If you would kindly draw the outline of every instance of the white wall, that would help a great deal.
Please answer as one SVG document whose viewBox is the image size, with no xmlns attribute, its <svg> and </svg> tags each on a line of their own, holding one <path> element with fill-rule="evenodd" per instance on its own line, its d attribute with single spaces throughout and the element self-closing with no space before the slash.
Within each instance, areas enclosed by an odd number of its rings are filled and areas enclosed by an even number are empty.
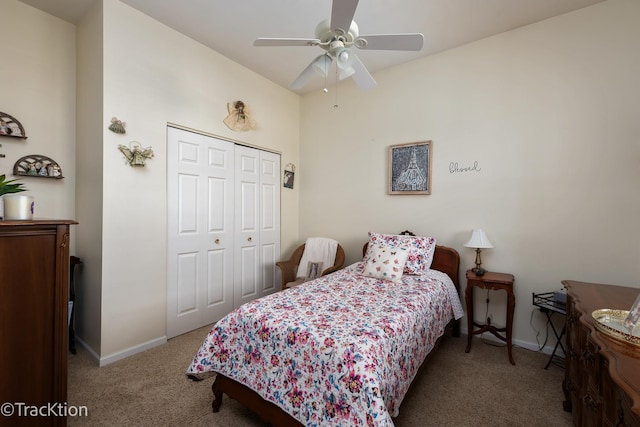
<svg viewBox="0 0 640 427">
<path fill-rule="evenodd" d="M 303 97 L 301 125 L 301 159 L 297 177 L 300 188 L 300 238 L 316 235 L 332 236 L 344 243 L 348 263 L 358 261 L 369 230 L 394 234 L 408 228 L 421 235 L 434 235 L 440 244 L 454 247 L 461 254 L 462 272 L 474 265 L 475 251 L 464 247 L 472 228 L 483 228 L 496 248 L 483 251 L 483 266 L 493 271 L 512 272 L 515 276 L 516 309 L 513 333 L 518 343 L 535 343 L 535 332 L 530 325 L 532 293 L 561 289 L 561 279 L 571 279 L 640 287 L 640 193 L 636 188 L 640 178 L 640 123 L 637 116 L 640 109 L 640 48 L 640 3 L 636 0 L 612 0 L 375 74 L 378 88 L 364 93 L 351 82 L 339 86 L 339 109 L 333 109 L 333 94 L 313 93 Z M 388 145 L 433 140 L 432 194 L 428 196 L 396 196 L 386 195 Z M 489 312 L 495 323 L 504 325 L 504 292 L 492 292 Z M 457 163 L 459 168 L 473 166 L 477 161 L 479 172 L 450 172 L 450 165 Z M 476 309 L 478 321 L 485 315 L 484 297 L 480 297 Z M 537 329 L 542 329 L 546 318 L 537 311 L 533 318 Z"/>
<path fill-rule="evenodd" d="M 408 228 L 420 234 L 432 234 L 461 253 L 464 268 L 473 266 L 473 250 L 462 247 L 473 227 L 483 227 L 497 248 L 483 252 L 484 265 L 491 270 L 513 272 L 516 276 L 516 338 L 524 343 L 536 341 L 530 325 L 531 293 L 558 289 L 563 278 L 638 286 L 640 254 L 638 224 L 640 197 L 634 186 L 640 176 L 638 134 L 640 51 L 637 47 L 640 4 L 633 0 L 614 0 L 376 74 L 378 88 L 363 93 L 350 82 L 340 87 L 339 108 L 333 109 L 333 95 L 311 94 L 302 99 L 277 86 L 115 0 L 99 1 L 78 27 L 77 181 L 75 166 L 76 38 L 74 26 L 14 0 L 0 0 L 3 15 L 12 16 L 0 25 L 7 60 L 0 69 L 3 92 L 1 109 L 19 118 L 27 129 L 27 141 L 0 138 L 0 173 L 10 173 L 16 159 L 29 153 L 45 154 L 61 163 L 65 180 L 24 179 L 37 201 L 36 216 L 73 218 L 77 207 L 78 256 L 83 257 L 81 338 L 104 360 L 113 360 L 148 343 L 157 343 L 164 338 L 166 278 L 165 158 L 166 124 L 170 122 L 282 152 L 282 165 L 297 164 L 295 189 L 282 191 L 282 251 L 285 255 L 307 236 L 328 235 L 343 242 L 349 262 L 357 261 L 367 231 L 396 232 Z M 387 146 L 428 139 L 434 140 L 433 194 L 429 196 L 387 196 Z M 227 102 L 240 99 L 250 104 L 259 128 L 249 133 L 233 133 L 222 124 Z M 152 146 L 156 155 L 143 170 L 126 166 L 116 146 L 133 140 Z M 115 135 L 106 129 L 113 115 L 127 122 L 128 135 Z M 450 162 L 469 167 L 477 160 L 481 172 L 449 173 Z M 499 323 L 503 310 L 503 296 L 494 295 L 490 311 Z M 534 319 L 541 328 L 543 318 L 537 314 Z"/>
<path fill-rule="evenodd" d="M 3 16 L 8 16 L 0 27 L 0 37 L 7 42 L 0 74 L 3 90 L 1 110 L 18 117 L 25 126 L 28 139 L 1 138 L 0 173 L 11 175 L 14 161 L 26 154 L 44 154 L 59 162 L 66 178 L 61 181 L 27 177 L 24 182 L 36 199 L 36 216 L 79 219 L 72 232 L 72 238 L 78 240 L 77 255 L 83 259 L 77 296 L 76 329 L 78 337 L 103 364 L 165 341 L 166 313 L 166 126 L 172 123 L 281 153 L 281 164 L 298 163 L 300 97 L 274 84 L 116 0 L 96 1 L 77 27 L 15 0 L 0 0 Z M 281 244 L 284 252 L 298 243 L 298 189 L 282 192 Z M 227 103 L 240 99 L 248 104 L 258 125 L 254 131 L 237 133 L 230 130 L 221 122 L 227 114 Z M 146 167 L 134 169 L 126 165 L 116 145 L 133 141 L 152 147 L 156 155 Z M 106 130 L 114 115 L 126 122 L 127 135 L 118 135 Z M 76 110 L 76 82 L 78 105 Z"/>
<path fill-rule="evenodd" d="M 77 338 L 99 358 L 101 347 L 102 278 L 103 272 L 102 254 L 103 214 L 103 179 L 104 173 L 103 162 L 102 135 L 104 127 L 103 110 L 103 17 L 101 1 L 96 1 L 88 11 L 77 29 L 77 47 L 78 65 L 77 140 L 76 144 L 77 166 L 76 208 L 78 253 L 84 263 L 77 274 L 75 314 L 75 325 Z"/>
<path fill-rule="evenodd" d="M 7 156 L 0 159 L 0 174 L 5 174 L 8 179 L 14 179 L 13 173 L 14 163 L 24 156 L 35 154 L 47 156 L 57 162 L 61 167 L 64 179 L 55 179 L 35 177 L 20 177 L 23 183 L 35 200 L 35 218 L 50 218 L 75 219 L 75 108 L 76 84 L 75 26 L 15 0 L 0 0 L 0 8 L 3 18 L 0 27 L 0 38 L 3 42 L 0 76 L 2 92 L 0 96 L 0 111 L 11 115 L 23 125 L 27 139 L 0 137 L 0 154 Z M 75 249 L 75 227 L 71 226 L 72 254 Z"/>
<path fill-rule="evenodd" d="M 103 164 L 102 303 L 100 356 L 103 361 L 111 361 L 138 349 L 161 342 L 166 333 L 166 255 L 167 251 L 166 188 L 166 123 L 173 123 L 280 152 L 282 165 L 298 162 L 299 117 L 299 96 L 271 82 L 116 0 L 103 0 L 104 39 Z M 242 100 L 249 106 L 257 123 L 256 130 L 241 133 L 230 131 L 223 122 L 227 114 L 227 102 Z M 297 192 L 282 191 L 282 247 L 287 248 L 297 241 Z M 133 141 L 152 148 L 156 156 L 147 162 L 146 168 L 133 168 L 127 165 L 117 148 L 118 144 L 128 145 Z M 126 135 L 118 135 L 106 129 L 110 119 L 115 116 L 126 122 Z"/>
</svg>

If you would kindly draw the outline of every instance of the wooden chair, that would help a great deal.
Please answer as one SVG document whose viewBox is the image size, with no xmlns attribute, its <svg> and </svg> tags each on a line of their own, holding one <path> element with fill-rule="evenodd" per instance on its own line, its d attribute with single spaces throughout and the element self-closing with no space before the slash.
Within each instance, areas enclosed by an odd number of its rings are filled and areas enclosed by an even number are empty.
<svg viewBox="0 0 640 427">
<path fill-rule="evenodd" d="M 276 265 L 281 269 L 281 288 L 283 291 L 288 283 L 296 282 L 296 276 L 299 264 L 303 254 L 305 246 L 305 244 L 301 244 L 292 254 L 288 260 L 276 262 Z M 343 266 L 345 259 L 345 254 L 344 250 L 340 244 L 338 244 L 336 251 L 335 261 L 333 266 L 327 268 L 322 271 L 321 276 L 323 276 L 338 270 Z"/>
</svg>

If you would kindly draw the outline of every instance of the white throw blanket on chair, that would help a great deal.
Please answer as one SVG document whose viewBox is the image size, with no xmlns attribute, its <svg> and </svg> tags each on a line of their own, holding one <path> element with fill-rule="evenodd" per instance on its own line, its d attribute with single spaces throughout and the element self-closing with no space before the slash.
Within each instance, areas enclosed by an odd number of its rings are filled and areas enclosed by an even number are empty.
<svg viewBox="0 0 640 427">
<path fill-rule="evenodd" d="M 305 247 L 300 263 L 298 267 L 297 278 L 309 278 L 309 263 L 321 263 L 317 276 L 319 278 L 324 270 L 333 266 L 335 262 L 335 259 L 338 243 L 337 241 L 329 238 L 311 237 L 306 240 Z"/>
</svg>

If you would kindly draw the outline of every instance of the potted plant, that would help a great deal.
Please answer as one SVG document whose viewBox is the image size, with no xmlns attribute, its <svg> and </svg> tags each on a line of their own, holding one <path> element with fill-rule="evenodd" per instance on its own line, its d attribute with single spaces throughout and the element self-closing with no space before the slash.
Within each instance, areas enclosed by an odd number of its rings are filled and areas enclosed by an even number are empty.
<svg viewBox="0 0 640 427">
<path fill-rule="evenodd" d="M 23 183 L 16 182 L 16 179 L 10 180 L 6 180 L 6 175 L 2 174 L 0 177 L 0 219 L 2 219 L 4 212 L 3 204 L 3 200 L 2 196 L 6 194 L 23 192 L 28 190 L 23 187 Z"/>
</svg>

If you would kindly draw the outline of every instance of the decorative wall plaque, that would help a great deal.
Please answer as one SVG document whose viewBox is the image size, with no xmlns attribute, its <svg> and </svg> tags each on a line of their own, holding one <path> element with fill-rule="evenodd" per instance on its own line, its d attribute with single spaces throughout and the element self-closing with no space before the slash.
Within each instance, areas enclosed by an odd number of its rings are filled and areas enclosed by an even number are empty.
<svg viewBox="0 0 640 427">
<path fill-rule="evenodd" d="M 21 158 L 14 164 L 14 175 L 23 176 L 29 176 L 49 178 L 60 179 L 64 178 L 60 166 L 51 158 L 41 155 L 32 154 Z"/>
<path fill-rule="evenodd" d="M 18 137 L 19 138 L 26 139 L 27 137 L 23 126 L 17 119 L 10 115 L 4 112 L 0 112 L 0 136 Z"/>
</svg>

